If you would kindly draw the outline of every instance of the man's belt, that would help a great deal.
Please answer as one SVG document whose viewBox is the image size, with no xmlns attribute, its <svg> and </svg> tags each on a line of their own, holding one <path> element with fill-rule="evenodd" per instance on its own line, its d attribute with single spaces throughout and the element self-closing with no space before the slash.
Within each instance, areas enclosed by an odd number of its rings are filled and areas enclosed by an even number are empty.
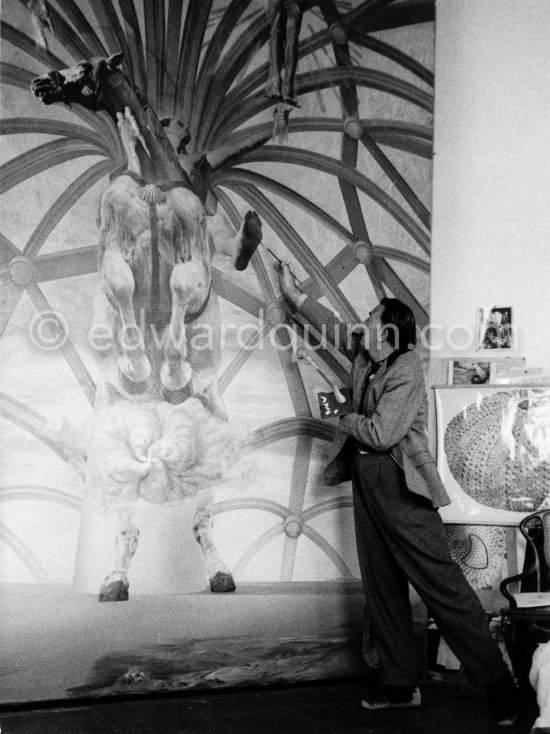
<svg viewBox="0 0 550 734">
<path fill-rule="evenodd" d="M 368 454 L 373 455 L 385 455 L 389 452 L 385 451 L 379 451 L 375 450 L 367 445 L 357 440 L 355 441 L 358 452 L 362 455 Z"/>
</svg>

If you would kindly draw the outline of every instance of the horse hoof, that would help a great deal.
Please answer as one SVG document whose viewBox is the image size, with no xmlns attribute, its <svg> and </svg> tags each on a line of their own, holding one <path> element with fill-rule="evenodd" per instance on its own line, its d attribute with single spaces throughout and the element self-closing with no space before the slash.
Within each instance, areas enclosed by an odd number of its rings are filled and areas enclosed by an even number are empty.
<svg viewBox="0 0 550 734">
<path fill-rule="evenodd" d="M 98 600 L 100 602 L 106 602 L 127 601 L 129 597 L 129 583 L 125 581 L 121 580 L 112 581 L 107 584 L 107 579 L 102 586 L 99 593 Z"/>
<path fill-rule="evenodd" d="M 165 389 L 165 392 L 178 392 L 184 389 L 190 388 L 190 384 L 193 374 L 191 366 L 186 362 L 182 360 L 177 360 L 171 365 L 169 361 L 165 360 L 162 365 L 160 373 L 160 378 L 162 385 Z"/>
<path fill-rule="evenodd" d="M 263 93 L 265 97 L 274 101 L 282 100 L 281 87 L 280 80 L 278 76 L 274 77 L 270 77 L 267 82 L 264 89 Z"/>
<path fill-rule="evenodd" d="M 245 216 L 242 230 L 241 241 L 241 246 L 235 261 L 235 269 L 239 271 L 245 270 L 262 240 L 262 227 L 261 220 L 257 213 L 253 211 L 248 211 Z"/>
<path fill-rule="evenodd" d="M 184 402 L 191 397 L 191 388 L 190 383 L 184 387 L 177 390 L 173 390 L 165 389 L 162 392 L 162 397 L 164 401 L 173 405 L 178 405 Z"/>
<path fill-rule="evenodd" d="M 230 573 L 218 572 L 209 580 L 211 592 L 218 593 L 231 592 L 235 591 L 236 587 L 233 577 Z"/>
<path fill-rule="evenodd" d="M 128 356 L 119 357 L 118 364 L 121 375 L 127 380 L 137 385 L 142 384 L 147 381 L 152 371 L 148 358 L 144 357 L 141 359 L 131 360 Z"/>
<path fill-rule="evenodd" d="M 119 373 L 120 381 L 121 386 L 123 390 L 131 395 L 139 395 L 145 392 L 150 384 L 148 379 L 138 382 L 136 382 L 128 378 L 124 373 L 120 371 Z"/>
</svg>

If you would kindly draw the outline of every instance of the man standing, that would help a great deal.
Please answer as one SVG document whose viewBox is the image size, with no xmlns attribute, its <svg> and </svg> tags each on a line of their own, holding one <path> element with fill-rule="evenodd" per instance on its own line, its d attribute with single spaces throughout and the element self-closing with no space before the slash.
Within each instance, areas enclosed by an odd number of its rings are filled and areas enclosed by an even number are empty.
<svg viewBox="0 0 550 734">
<path fill-rule="evenodd" d="M 349 343 L 336 343 L 351 361 L 349 385 L 352 391 L 350 411 L 341 417 L 324 476 L 326 485 L 352 480 L 356 540 L 362 579 L 368 602 L 368 629 L 380 659 L 381 685 L 368 691 L 361 704 L 368 709 L 419 706 L 421 702 L 412 629 L 409 581 L 427 606 L 445 640 L 466 669 L 479 684 L 485 686 L 492 715 L 499 725 L 512 725 L 516 714 L 516 692 L 512 677 L 490 633 L 482 606 L 449 552 L 445 531 L 437 508 L 450 502 L 429 449 L 426 426 L 427 401 L 422 368 L 414 349 L 416 334 L 415 318 L 410 308 L 397 299 L 385 298 L 372 310 L 361 331 L 352 333 Z M 286 299 L 329 340 L 340 332 L 341 325 L 331 312 L 299 291 L 285 262 L 280 267 L 280 285 Z"/>
</svg>

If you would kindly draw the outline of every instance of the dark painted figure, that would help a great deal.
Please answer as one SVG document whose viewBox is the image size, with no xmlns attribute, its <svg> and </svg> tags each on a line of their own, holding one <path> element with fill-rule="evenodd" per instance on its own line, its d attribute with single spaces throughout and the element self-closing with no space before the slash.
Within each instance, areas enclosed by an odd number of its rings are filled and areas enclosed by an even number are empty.
<svg viewBox="0 0 550 734">
<path fill-rule="evenodd" d="M 294 83 L 298 59 L 298 45 L 303 11 L 299 0 L 266 0 L 266 12 L 271 25 L 269 49 L 270 70 L 265 92 L 266 96 L 276 101 L 285 103 L 297 107 L 294 88 Z"/>
</svg>

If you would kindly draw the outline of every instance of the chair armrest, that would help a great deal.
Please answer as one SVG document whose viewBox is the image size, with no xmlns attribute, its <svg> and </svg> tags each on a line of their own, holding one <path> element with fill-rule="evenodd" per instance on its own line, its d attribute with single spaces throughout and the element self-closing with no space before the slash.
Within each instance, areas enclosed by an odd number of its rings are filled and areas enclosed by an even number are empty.
<svg viewBox="0 0 550 734">
<path fill-rule="evenodd" d="M 506 578 L 501 581 L 500 586 L 500 591 L 505 598 L 509 601 L 511 608 L 517 608 L 517 603 L 514 597 L 508 590 L 508 586 L 513 583 L 523 580 L 526 575 L 524 572 Z"/>
</svg>

